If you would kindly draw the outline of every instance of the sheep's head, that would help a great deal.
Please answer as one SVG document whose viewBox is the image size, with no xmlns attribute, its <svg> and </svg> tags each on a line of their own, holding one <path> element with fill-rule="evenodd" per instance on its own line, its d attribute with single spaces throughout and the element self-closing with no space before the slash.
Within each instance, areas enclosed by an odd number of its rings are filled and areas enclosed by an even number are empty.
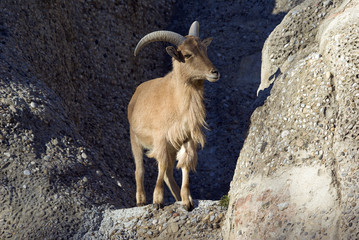
<svg viewBox="0 0 359 240">
<path fill-rule="evenodd" d="M 219 79 L 220 75 L 218 71 L 209 59 L 207 55 L 207 48 L 210 44 L 213 38 L 208 38 L 201 41 L 199 37 L 199 25 L 196 20 L 191 26 L 189 31 L 189 35 L 185 37 L 179 34 L 169 31 L 159 31 L 148 34 L 140 40 L 136 47 L 134 55 L 136 56 L 142 47 L 154 41 L 164 41 L 169 42 L 177 46 L 177 48 L 170 46 L 166 48 L 167 53 L 173 58 L 173 64 L 182 69 L 182 72 L 187 74 L 190 80 L 204 80 L 206 79 L 211 82 L 215 82 Z"/>
</svg>

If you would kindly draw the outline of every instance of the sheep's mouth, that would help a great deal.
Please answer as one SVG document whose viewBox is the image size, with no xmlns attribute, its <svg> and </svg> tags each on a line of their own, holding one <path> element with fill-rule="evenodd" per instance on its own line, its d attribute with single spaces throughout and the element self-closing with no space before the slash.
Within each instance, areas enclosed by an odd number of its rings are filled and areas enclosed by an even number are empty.
<svg viewBox="0 0 359 240">
<path fill-rule="evenodd" d="M 211 82 L 215 82 L 219 80 L 220 76 L 219 72 L 218 74 L 214 75 L 212 74 L 208 74 L 206 77 L 207 80 Z"/>
</svg>

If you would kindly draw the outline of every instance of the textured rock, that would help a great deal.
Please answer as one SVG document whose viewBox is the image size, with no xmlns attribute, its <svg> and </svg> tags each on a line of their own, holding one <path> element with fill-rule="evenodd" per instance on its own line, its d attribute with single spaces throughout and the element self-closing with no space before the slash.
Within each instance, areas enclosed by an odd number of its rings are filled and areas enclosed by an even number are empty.
<svg viewBox="0 0 359 240">
<path fill-rule="evenodd" d="M 161 62 L 165 54 L 153 54 L 157 48 L 143 50 L 148 55 L 152 55 L 151 59 L 144 57 L 135 62 L 132 52 L 138 38 L 149 31 L 164 27 L 171 11 L 174 1 L 140 1 L 130 5 L 127 1 L 22 1 L 16 3 L 4 0 L 0 2 L 0 239 L 12 238 L 19 239 L 67 239 L 78 231 L 82 219 L 89 215 L 89 209 L 93 209 L 94 215 L 98 217 L 102 214 L 96 210 L 96 206 L 108 204 L 117 207 L 133 206 L 135 202 L 132 156 L 130 152 L 126 113 L 126 106 L 133 90 L 138 83 L 149 78 L 151 74 L 161 74 L 163 69 L 139 68 L 143 64 L 154 67 L 152 62 Z"/>
<path fill-rule="evenodd" d="M 261 82 L 257 93 L 266 88 L 275 80 L 278 74 L 277 72 L 284 72 L 297 61 L 315 50 L 313 49 L 316 36 L 318 31 L 318 27 L 330 11 L 332 9 L 337 5 L 333 4 L 327 4 L 323 2 L 306 1 L 290 11 L 284 18 L 281 25 L 278 25 L 274 31 L 270 35 L 263 46 L 262 55 Z"/>
<path fill-rule="evenodd" d="M 193 211 L 189 212 L 184 210 L 180 203 L 176 203 L 165 207 L 159 210 L 155 210 L 151 205 L 147 206 L 116 210 L 108 210 L 104 211 L 104 215 L 102 220 L 98 225 L 98 230 L 87 231 L 86 235 L 76 235 L 74 239 L 141 239 L 209 239 L 222 239 L 220 228 L 224 219 L 224 209 L 218 205 L 218 201 L 200 200 L 195 200 L 195 207 Z M 88 219 L 87 222 L 89 226 L 95 221 Z"/>
<path fill-rule="evenodd" d="M 234 178 L 231 183 L 230 202 L 225 225 L 223 229 L 225 238 L 234 239 L 322 239 L 356 239 L 359 235 L 358 221 L 359 209 L 356 203 L 359 189 L 358 174 L 358 120 L 357 93 L 359 81 L 358 74 L 359 60 L 357 56 L 359 33 L 358 29 L 359 19 L 359 1 L 308 1 L 291 10 L 271 34 L 264 46 L 262 58 L 262 80 L 259 91 L 273 84 L 270 94 L 262 106 L 256 109 L 251 118 L 251 126 L 238 160 Z"/>
</svg>

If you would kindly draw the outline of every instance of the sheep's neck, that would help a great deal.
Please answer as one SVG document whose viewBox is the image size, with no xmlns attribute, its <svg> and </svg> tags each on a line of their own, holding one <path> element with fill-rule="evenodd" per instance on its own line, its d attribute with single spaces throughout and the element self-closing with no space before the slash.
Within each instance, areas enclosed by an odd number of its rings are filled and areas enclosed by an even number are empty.
<svg viewBox="0 0 359 240">
<path fill-rule="evenodd" d="M 178 123 L 181 127 L 181 131 L 189 138 L 193 139 L 197 143 L 201 144 L 203 148 L 205 139 L 202 131 L 202 127 L 206 127 L 205 116 L 205 109 L 203 101 L 204 84 L 204 80 L 197 80 L 195 81 L 186 81 L 182 82 L 181 86 L 177 86 L 177 94 L 182 97 L 180 102 L 179 100 L 179 113 L 181 121 L 182 122 Z"/>
</svg>

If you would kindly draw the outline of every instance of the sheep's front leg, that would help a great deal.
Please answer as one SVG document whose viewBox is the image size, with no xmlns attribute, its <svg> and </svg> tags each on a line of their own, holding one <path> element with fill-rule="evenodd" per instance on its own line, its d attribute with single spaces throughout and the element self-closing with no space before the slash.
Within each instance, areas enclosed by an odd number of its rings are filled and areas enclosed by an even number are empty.
<svg viewBox="0 0 359 240">
<path fill-rule="evenodd" d="M 158 176 L 154 192 L 153 197 L 153 204 L 156 209 L 162 208 L 163 206 L 164 185 L 164 175 L 166 171 L 167 167 L 165 164 L 159 162 L 158 165 Z"/>
<path fill-rule="evenodd" d="M 188 211 L 191 211 L 193 208 L 193 203 L 192 198 L 190 194 L 189 183 L 189 175 L 190 169 L 187 167 L 182 167 L 182 179 L 181 194 L 182 204 L 184 208 Z"/>
<path fill-rule="evenodd" d="M 189 211 L 193 209 L 193 203 L 192 198 L 190 194 L 189 183 L 189 174 L 190 170 L 195 170 L 197 162 L 197 151 L 196 153 L 197 145 L 191 140 L 189 141 L 184 143 L 181 147 L 181 148 L 177 154 L 177 159 L 178 161 L 177 168 L 181 168 L 182 172 L 182 178 L 181 195 L 182 203 L 185 209 Z"/>
<path fill-rule="evenodd" d="M 168 155 L 170 156 L 166 173 L 165 172 L 164 180 L 170 190 L 176 201 L 180 201 L 181 200 L 180 193 L 180 189 L 175 180 L 173 175 L 173 171 L 176 158 L 175 159 L 175 154 L 176 153 Z"/>
</svg>

